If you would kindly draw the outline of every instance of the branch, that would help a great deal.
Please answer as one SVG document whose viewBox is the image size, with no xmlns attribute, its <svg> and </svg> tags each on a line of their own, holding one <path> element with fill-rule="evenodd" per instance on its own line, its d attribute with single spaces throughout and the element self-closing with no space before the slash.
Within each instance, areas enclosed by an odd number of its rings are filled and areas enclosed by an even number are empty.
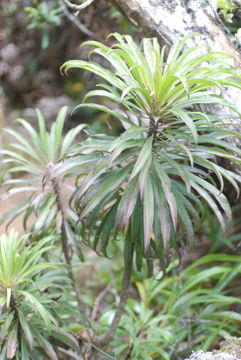
<svg viewBox="0 0 241 360">
<path fill-rule="evenodd" d="M 63 12 L 66 17 L 82 32 L 86 35 L 92 37 L 94 36 L 94 33 L 87 28 L 84 24 L 80 22 L 80 20 L 75 17 L 77 16 L 75 16 L 69 12 L 68 8 L 64 3 L 63 6 Z M 59 4 L 61 1 L 64 2 L 62 1 L 64 0 L 59 0 Z"/>
<path fill-rule="evenodd" d="M 86 8 L 92 4 L 95 0 L 88 0 L 83 3 L 79 5 L 72 3 L 68 0 L 62 0 L 66 6 L 72 10 L 79 12 L 80 11 Z"/>
<path fill-rule="evenodd" d="M 85 316 L 85 308 L 81 298 L 81 295 L 77 286 L 76 285 L 76 281 L 73 270 L 72 265 L 71 258 L 69 253 L 68 244 L 68 240 L 65 227 L 65 219 L 64 208 L 62 203 L 61 194 L 59 183 L 57 178 L 53 177 L 51 180 L 52 185 L 56 199 L 57 208 L 60 213 L 62 218 L 61 225 L 61 239 L 62 247 L 66 263 L 68 266 L 68 275 L 72 282 L 72 286 L 76 296 L 79 311 L 83 320 L 84 325 L 89 328 L 90 323 L 89 319 Z"/>
<path fill-rule="evenodd" d="M 78 355 L 78 354 L 71 350 L 63 349 L 65 348 L 58 347 L 58 350 L 67 355 L 75 359 L 76 360 L 84 360 L 84 357 L 82 355 Z"/>
<path fill-rule="evenodd" d="M 116 358 L 110 355 L 94 344 L 81 335 L 80 335 L 79 331 L 77 334 L 73 332 L 71 332 L 73 336 L 78 338 L 79 340 L 84 342 L 88 344 L 91 347 L 98 353 L 104 355 L 105 355 L 106 358 L 113 360 L 117 360 Z"/>
<path fill-rule="evenodd" d="M 92 320 L 96 320 L 97 316 L 99 311 L 100 305 L 102 301 L 105 297 L 108 292 L 109 292 L 110 288 L 110 286 L 107 286 L 97 297 L 95 301 L 94 307 L 92 311 L 91 318 Z"/>
<path fill-rule="evenodd" d="M 124 312 L 125 307 L 129 294 L 130 282 L 132 270 L 133 254 L 134 249 L 133 244 L 127 244 L 127 242 L 132 240 L 128 237 L 125 242 L 125 247 L 129 247 L 130 245 L 130 252 L 126 251 L 127 256 L 125 259 L 125 266 L 123 278 L 122 283 L 122 287 L 121 291 L 120 300 L 115 314 L 111 324 L 108 331 L 104 334 L 96 337 L 94 338 L 94 342 L 99 345 L 103 345 L 111 341 L 113 338 L 115 334 L 116 330 L 119 325 L 122 316 Z"/>
</svg>

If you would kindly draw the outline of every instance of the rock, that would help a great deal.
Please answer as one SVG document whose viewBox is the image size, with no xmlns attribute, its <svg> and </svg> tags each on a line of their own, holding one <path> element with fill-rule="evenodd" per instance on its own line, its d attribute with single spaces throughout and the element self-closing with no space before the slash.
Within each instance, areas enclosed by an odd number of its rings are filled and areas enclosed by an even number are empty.
<svg viewBox="0 0 241 360">
<path fill-rule="evenodd" d="M 184 360 L 241 360 L 241 338 L 231 337 L 226 339 L 222 344 L 221 342 L 221 347 L 219 351 L 208 352 L 200 351 L 195 352 L 188 358 Z"/>
<path fill-rule="evenodd" d="M 236 356 L 239 359 L 241 359 L 241 338 L 231 337 L 229 338 L 228 338 L 224 341 L 221 343 L 221 347 L 220 350 Z"/>
<path fill-rule="evenodd" d="M 235 355 L 230 354 L 225 352 L 220 351 L 210 352 L 199 351 L 194 353 L 188 358 L 184 360 L 240 360 L 240 358 Z"/>
</svg>

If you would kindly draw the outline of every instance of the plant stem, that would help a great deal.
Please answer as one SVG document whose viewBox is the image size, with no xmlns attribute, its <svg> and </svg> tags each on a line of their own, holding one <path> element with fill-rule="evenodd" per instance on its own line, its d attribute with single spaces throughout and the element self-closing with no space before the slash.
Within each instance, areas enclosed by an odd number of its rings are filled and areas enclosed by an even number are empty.
<svg viewBox="0 0 241 360">
<path fill-rule="evenodd" d="M 11 294 L 10 305 L 11 310 L 13 310 L 14 314 L 15 321 L 17 321 L 18 317 L 17 304 L 15 298 L 13 294 Z"/>
<path fill-rule="evenodd" d="M 128 254 L 128 256 L 125 260 L 125 266 L 124 273 L 122 281 L 122 286 L 119 303 L 113 319 L 108 331 L 105 334 L 95 337 L 94 342 L 95 343 L 99 345 L 104 345 L 111 341 L 113 338 L 115 334 L 116 330 L 119 325 L 122 316 L 124 312 L 125 307 L 129 294 L 130 283 L 132 271 L 133 254 L 134 248 L 132 243 L 131 245 L 131 250 Z M 132 239 L 127 239 L 130 240 Z"/>
<path fill-rule="evenodd" d="M 150 121 L 149 126 L 148 133 L 147 137 L 149 137 L 153 135 L 153 142 L 155 141 L 156 135 L 158 124 L 158 122 L 156 123 L 154 118 L 152 117 L 150 117 Z"/>
<path fill-rule="evenodd" d="M 102 301 L 105 297 L 108 292 L 109 292 L 111 287 L 108 285 L 104 290 L 100 292 L 100 293 L 96 298 L 94 306 L 92 311 L 91 318 L 92 320 L 96 320 L 97 318 L 100 306 L 100 305 Z"/>
<path fill-rule="evenodd" d="M 57 208 L 60 213 L 62 218 L 61 227 L 61 239 L 62 247 L 66 263 L 67 263 L 68 267 L 68 273 L 69 277 L 71 280 L 73 289 L 75 293 L 78 305 L 78 308 L 82 318 L 83 322 L 86 327 L 89 327 L 90 323 L 88 318 L 85 315 L 85 307 L 82 301 L 80 292 L 77 286 L 76 285 L 76 281 L 75 276 L 73 270 L 70 254 L 69 253 L 67 236 L 65 226 L 65 219 L 64 208 L 62 202 L 61 196 L 61 192 L 58 179 L 54 177 L 51 180 L 52 185 L 54 192 L 56 200 Z"/>
</svg>

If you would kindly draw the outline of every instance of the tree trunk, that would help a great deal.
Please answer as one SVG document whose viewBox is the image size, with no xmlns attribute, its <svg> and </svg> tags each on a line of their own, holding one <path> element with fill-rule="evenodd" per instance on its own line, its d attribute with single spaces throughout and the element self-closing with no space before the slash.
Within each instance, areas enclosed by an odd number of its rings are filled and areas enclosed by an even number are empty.
<svg viewBox="0 0 241 360">
<path fill-rule="evenodd" d="M 182 39 L 184 36 L 193 32 L 197 32 L 201 34 L 201 38 L 195 37 L 188 40 L 187 45 L 191 46 L 203 44 L 207 44 L 211 50 L 214 50 L 228 53 L 232 55 L 234 59 L 233 65 L 237 68 L 241 68 L 241 53 L 235 48 L 235 44 L 232 41 L 230 35 L 219 17 L 217 10 L 217 0 L 113 0 L 118 7 L 122 10 L 129 19 L 133 21 L 136 25 L 141 26 L 148 35 L 155 36 L 163 43 L 169 45 Z M 211 114 L 219 116 L 224 122 L 233 123 L 233 128 L 241 133 L 240 122 L 240 118 L 229 109 L 218 106 L 204 105 L 202 109 Z M 233 88 L 225 88 L 222 95 L 233 104 L 235 104 L 241 113 L 241 91 Z M 236 139 L 236 145 L 238 140 Z"/>
<path fill-rule="evenodd" d="M 149 34 L 153 36 L 157 36 L 160 40 L 170 45 L 176 41 L 178 41 L 186 35 L 192 32 L 199 32 L 202 36 L 202 41 L 210 46 L 211 49 L 227 52 L 235 57 L 236 66 L 241 67 L 241 55 L 227 35 L 225 31 L 228 31 L 220 19 L 217 10 L 217 0 L 113 0 L 130 19 L 140 26 Z M 199 44 L 198 40 L 194 38 L 189 40 L 189 45 Z"/>
</svg>

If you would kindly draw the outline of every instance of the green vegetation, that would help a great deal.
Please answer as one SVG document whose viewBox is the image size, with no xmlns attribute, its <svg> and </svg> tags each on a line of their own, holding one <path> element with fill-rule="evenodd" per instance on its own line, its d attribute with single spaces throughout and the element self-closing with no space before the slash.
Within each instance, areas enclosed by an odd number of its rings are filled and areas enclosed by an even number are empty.
<svg viewBox="0 0 241 360">
<path fill-rule="evenodd" d="M 5 175 L 6 179 L 4 183 L 8 189 L 1 197 L 2 201 L 21 192 L 26 192 L 26 197 L 23 202 L 2 216 L 1 222 L 8 220 L 7 228 L 15 218 L 24 212 L 23 225 L 24 229 L 36 233 L 45 231 L 46 232 L 50 229 L 59 233 L 61 225 L 59 217 L 61 211 L 58 207 L 57 197 L 59 196 L 59 187 L 71 193 L 72 189 L 70 185 L 65 184 L 63 175 L 74 166 L 74 161 L 65 162 L 65 158 L 76 137 L 86 125 L 80 125 L 70 130 L 64 137 L 63 132 L 64 123 L 67 111 L 67 107 L 63 107 L 59 113 L 49 132 L 46 129 L 46 125 L 41 112 L 37 109 L 37 114 L 39 129 L 39 135 L 29 123 L 22 119 L 17 120 L 27 133 L 27 137 L 22 136 L 18 131 L 9 128 L 5 130 L 8 135 L 12 136 L 13 141 L 8 149 L 3 149 L 1 152 L 4 157 L 3 164 L 9 164 L 8 171 L 9 176 Z M 78 218 L 66 203 L 67 209 L 61 209 L 65 212 L 64 219 L 64 226 L 68 229 L 67 233 L 71 235 L 71 224 L 76 222 Z M 31 216 L 36 218 L 28 230 L 28 221 Z M 22 172 L 26 177 L 18 177 Z"/>
<path fill-rule="evenodd" d="M 234 279 L 238 280 L 241 269 L 239 257 L 215 254 L 202 257 L 186 269 L 179 273 L 173 270 L 160 280 L 156 278 L 144 279 L 139 278 L 135 283 L 139 297 L 138 301 L 130 299 L 127 304 L 126 313 L 123 317 L 117 332 L 117 339 L 112 342 L 117 359 L 125 349 L 130 355 L 129 359 L 162 359 L 169 360 L 175 358 L 183 359 L 187 355 L 191 353 L 194 348 L 198 349 L 207 350 L 217 337 L 228 337 L 233 335 L 240 336 L 240 324 L 241 318 L 239 313 L 228 309 L 240 303 L 240 299 L 229 295 L 229 285 Z M 123 338 L 127 340 L 123 344 Z M 104 314 L 103 319 L 107 319 Z"/>
<path fill-rule="evenodd" d="M 59 26 L 61 23 L 61 17 L 59 16 L 62 11 L 62 7 L 57 5 L 57 3 L 49 5 L 45 0 L 35 7 L 25 7 L 25 11 L 28 15 L 28 20 L 31 22 L 28 26 L 29 29 L 39 29 L 42 33 L 41 45 L 42 49 L 46 49 L 49 45 L 50 41 L 50 26 Z"/>
<path fill-rule="evenodd" d="M 178 249 L 178 242 L 184 237 L 186 241 L 192 242 L 194 237 L 194 224 L 200 224 L 203 210 L 202 199 L 206 201 L 217 217 L 224 230 L 226 220 L 231 218 L 231 210 L 228 201 L 223 192 L 224 178 L 232 184 L 238 193 L 241 177 L 217 164 L 216 157 L 233 160 L 239 164 L 240 160 L 233 154 L 241 154 L 240 150 L 226 141 L 227 136 L 241 136 L 233 132 L 222 128 L 222 120 L 201 112 L 196 107 L 201 104 L 217 104 L 231 108 L 240 115 L 236 109 L 221 96 L 221 86 L 228 85 L 241 88 L 240 73 L 233 70 L 229 63 L 229 56 L 221 53 L 210 52 L 205 55 L 196 55 L 199 50 L 196 46 L 180 54 L 187 39 L 172 47 L 168 55 L 165 55 L 165 47 L 161 49 L 156 39 L 144 39 L 142 45 L 143 53 L 130 37 L 113 34 L 119 42 L 110 48 L 96 42 L 84 43 L 98 47 L 91 51 L 105 57 L 114 68 L 113 73 L 95 63 L 76 60 L 66 62 L 62 67 L 67 71 L 72 68 L 81 68 L 95 73 L 109 83 L 98 85 L 101 89 L 91 91 L 85 96 L 84 101 L 93 96 L 103 96 L 123 106 L 118 112 L 110 107 L 91 103 L 83 103 L 77 107 L 88 107 L 100 109 L 118 118 L 126 129 L 118 139 L 100 135 L 91 137 L 76 149 L 76 156 L 81 155 L 85 162 L 85 152 L 92 155 L 97 164 L 72 195 L 77 211 L 81 214 L 80 218 L 90 223 L 101 221 L 93 243 L 95 250 L 99 244 L 104 255 L 111 239 L 115 239 L 117 231 L 122 231 L 126 236 L 126 245 L 133 243 L 139 270 L 143 259 L 147 257 L 149 266 L 152 258 L 159 258 L 161 266 L 165 268 L 168 264 L 170 248 Z M 92 238 L 85 237 L 87 242 Z M 96 161 L 96 151 L 99 157 Z M 113 220 L 116 225 L 113 230 Z M 86 227 L 88 234 L 90 227 Z M 174 235 L 178 229 L 178 236 Z"/>
<path fill-rule="evenodd" d="M 240 238 L 226 235 L 225 231 L 231 219 L 232 211 L 224 190 L 229 185 L 239 195 L 241 176 L 220 163 L 218 159 L 229 161 L 240 165 L 241 150 L 227 140 L 231 137 L 241 137 L 219 118 L 202 112 L 202 104 L 218 105 L 230 108 L 237 117 L 241 115 L 235 107 L 222 97 L 222 87 L 229 86 L 241 89 L 241 73 L 232 67 L 230 57 L 223 53 L 209 51 L 200 56 L 198 47 L 183 49 L 190 35 L 169 49 L 161 48 L 156 39 L 144 39 L 139 47 L 131 37 L 114 33 L 115 44 L 109 47 L 93 40 L 84 44 L 95 47 L 89 54 L 100 55 L 112 65 L 106 68 L 93 61 L 69 60 L 61 68 L 66 72 L 73 68 L 88 70 L 105 80 L 95 90 L 91 90 L 77 108 L 91 108 L 109 114 L 112 120 L 119 122 L 123 129 L 119 136 L 94 133 L 82 124 L 64 134 L 63 129 L 68 108 L 62 107 L 49 132 L 41 112 L 37 110 L 38 132 L 25 120 L 18 120 L 26 135 L 13 129 L 5 129 L 13 141 L 1 152 L 3 165 L 7 168 L 3 177 L 4 192 L 1 199 L 6 200 L 20 192 L 26 192 L 25 200 L 2 216 L 0 221 L 8 226 L 21 214 L 23 218 L 23 228 L 28 234 L 20 238 L 14 230 L 0 238 L 0 333 L 1 359 L 38 360 L 47 359 L 144 359 L 181 360 L 195 349 L 206 350 L 222 337 L 240 335 L 239 297 L 236 290 L 241 269 L 239 256 L 214 253 L 222 246 L 227 245 L 232 248 Z M 211 239 L 210 253 L 182 269 L 179 260 L 184 246 L 195 247 L 200 231 Z M 106 105 L 87 102 L 90 97 L 107 99 Z M 212 230 L 213 223 L 220 231 Z"/>
<path fill-rule="evenodd" d="M 233 15 L 234 9 L 235 11 L 238 7 L 233 1 L 229 0 L 218 0 L 218 8 L 220 9 L 220 13 L 221 13 L 225 20 L 226 21 L 230 23 L 232 22 Z"/>
<path fill-rule="evenodd" d="M 2 235 L 0 238 L 0 303 L 2 310 L 0 321 L 1 359 L 35 359 L 39 357 L 43 351 L 48 355 L 50 359 L 57 359 L 57 356 L 48 338 L 52 336 L 76 348 L 78 344 L 76 340 L 58 326 L 58 315 L 52 308 L 55 302 L 54 298 L 55 294 L 54 289 L 59 288 L 59 282 L 64 280 L 67 284 L 69 280 L 58 265 L 44 261 L 44 255 L 54 249 L 55 236 L 41 238 L 41 241 L 29 241 L 29 237 L 25 236 L 20 238 L 16 232 L 11 231 L 8 236 Z"/>
</svg>

